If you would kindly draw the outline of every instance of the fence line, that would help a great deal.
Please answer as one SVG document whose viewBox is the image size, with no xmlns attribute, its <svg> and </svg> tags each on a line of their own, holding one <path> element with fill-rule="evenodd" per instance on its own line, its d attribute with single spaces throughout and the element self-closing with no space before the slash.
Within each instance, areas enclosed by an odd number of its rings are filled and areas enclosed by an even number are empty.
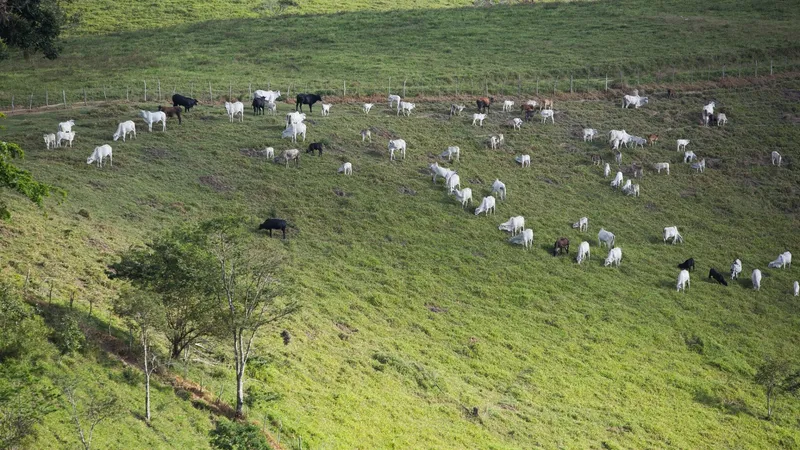
<svg viewBox="0 0 800 450">
<path fill-rule="evenodd" d="M 794 61 L 768 61 L 769 71 L 765 69 L 765 62 L 754 61 L 746 65 L 697 68 L 690 70 L 679 70 L 673 67 L 659 69 L 649 73 L 638 71 L 631 73 L 621 71 L 595 73 L 589 68 L 555 74 L 513 73 L 479 75 L 471 74 L 460 74 L 445 78 L 412 74 L 400 80 L 387 75 L 385 81 L 327 80 L 299 84 L 291 79 L 258 79 L 218 81 L 196 79 L 183 81 L 165 80 L 165 86 L 172 86 L 172 92 L 190 96 L 204 103 L 238 100 L 249 102 L 255 89 L 274 88 L 282 91 L 281 102 L 304 89 L 324 96 L 345 97 L 364 97 L 385 96 L 389 93 L 399 94 L 404 97 L 433 96 L 464 96 L 489 95 L 495 96 L 556 95 L 566 93 L 600 93 L 615 89 L 631 89 L 650 85 L 692 83 L 707 81 L 721 82 L 731 79 L 761 78 L 800 71 L 800 64 Z M 0 90 L 0 110 L 11 113 L 24 109 L 47 107 L 66 108 L 79 103 L 118 101 L 138 103 L 150 103 L 153 110 L 158 103 L 170 102 L 171 96 L 163 93 L 160 78 L 146 80 L 87 83 L 67 90 L 52 83 L 25 90 Z M 49 92 L 62 90 L 61 102 L 53 104 Z"/>
</svg>

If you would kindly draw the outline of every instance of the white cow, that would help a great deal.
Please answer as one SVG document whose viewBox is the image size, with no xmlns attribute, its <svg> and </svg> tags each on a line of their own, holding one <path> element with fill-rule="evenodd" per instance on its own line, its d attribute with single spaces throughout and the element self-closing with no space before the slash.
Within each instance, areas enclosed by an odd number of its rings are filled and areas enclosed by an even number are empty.
<svg viewBox="0 0 800 450">
<path fill-rule="evenodd" d="M 647 140 L 641 137 L 637 136 L 630 136 L 630 140 L 629 141 L 633 143 L 634 147 L 639 146 L 644 150 L 644 146 L 647 142 Z"/>
<path fill-rule="evenodd" d="M 604 266 L 611 266 L 615 265 L 618 267 L 620 266 L 622 257 L 622 253 L 621 248 L 617 247 L 611 249 L 608 254 L 607 258 L 605 259 Z"/>
<path fill-rule="evenodd" d="M 792 254 L 788 251 L 778 255 L 777 259 L 769 263 L 768 266 L 770 268 L 786 268 L 787 264 L 791 268 Z"/>
<path fill-rule="evenodd" d="M 282 138 L 289 138 L 290 136 L 292 142 L 296 142 L 296 138 L 298 134 L 302 134 L 303 143 L 306 137 L 307 127 L 305 123 L 297 123 L 288 126 L 282 133 Z"/>
<path fill-rule="evenodd" d="M 474 113 L 473 116 L 473 120 L 472 124 L 474 126 L 477 122 L 482 127 L 483 122 L 486 118 L 486 114 L 484 113 Z"/>
<path fill-rule="evenodd" d="M 580 230 L 578 231 L 584 232 L 588 231 L 588 217 L 581 217 L 578 222 L 574 223 L 571 228 L 576 228 Z"/>
<path fill-rule="evenodd" d="M 464 209 L 468 203 L 471 205 L 472 201 L 472 192 L 471 188 L 465 188 L 461 190 L 455 190 L 453 193 L 455 194 L 456 198 L 461 204 Z"/>
<path fill-rule="evenodd" d="M 368 129 L 363 129 L 365 130 L 361 130 L 360 134 L 362 138 L 362 142 L 364 142 L 367 138 L 371 143 L 371 131 Z"/>
<path fill-rule="evenodd" d="M 625 184 L 621 187 L 622 192 L 627 193 L 629 189 L 632 189 L 632 183 L 630 179 L 629 179 L 625 181 Z"/>
<path fill-rule="evenodd" d="M 395 95 L 391 94 L 388 96 L 389 106 L 391 109 L 394 103 L 395 103 L 399 106 L 400 100 L 401 102 L 401 98 L 399 95 Z"/>
<path fill-rule="evenodd" d="M 373 103 L 364 103 L 362 107 L 363 112 L 366 114 L 368 114 L 374 105 Z"/>
<path fill-rule="evenodd" d="M 704 158 L 697 162 L 691 164 L 692 169 L 694 169 L 701 173 L 704 172 L 706 165 L 705 160 Z"/>
<path fill-rule="evenodd" d="M 507 190 L 505 184 L 498 179 L 497 179 L 493 182 L 492 187 L 492 194 L 498 193 L 500 197 L 501 200 L 505 200 L 507 194 Z"/>
<path fill-rule="evenodd" d="M 673 239 L 672 240 L 673 245 L 679 242 L 683 242 L 682 236 L 680 235 L 676 226 L 672 226 L 663 228 L 663 238 L 665 245 L 669 239 Z"/>
<path fill-rule="evenodd" d="M 136 134 L 135 123 L 131 120 L 119 123 L 116 131 L 113 135 L 113 140 L 116 141 L 121 137 L 122 137 L 124 143 L 127 135 L 132 133 L 135 140 Z"/>
<path fill-rule="evenodd" d="M 303 123 L 306 117 L 306 113 L 296 112 L 291 112 L 286 114 L 286 123 L 287 127 L 293 124 Z"/>
<path fill-rule="evenodd" d="M 282 160 L 285 162 L 285 167 L 288 168 L 289 162 L 293 160 L 296 162 L 296 166 L 299 167 L 300 151 L 297 149 L 288 149 L 283 151 L 280 157 L 276 158 L 276 162 Z"/>
<path fill-rule="evenodd" d="M 610 138 L 609 140 L 609 144 L 615 143 L 613 142 L 615 141 L 620 141 L 628 138 L 629 134 L 624 130 L 611 130 L 609 133 Z"/>
<path fill-rule="evenodd" d="M 800 283 L 799 281 L 795 281 L 793 284 L 793 295 L 796 296 L 800 296 Z"/>
<path fill-rule="evenodd" d="M 742 271 L 742 264 L 741 260 L 737 258 L 738 259 L 735 259 L 731 266 L 731 279 L 736 279 Z"/>
<path fill-rule="evenodd" d="M 451 104 L 450 112 L 449 114 L 450 116 L 457 115 L 461 115 L 462 111 L 464 110 L 466 106 L 462 104 Z"/>
<path fill-rule="evenodd" d="M 525 226 L 525 220 L 523 216 L 513 216 L 507 221 L 501 224 L 498 228 L 499 230 L 508 231 L 513 235 L 515 235 L 523 230 Z"/>
<path fill-rule="evenodd" d="M 449 191 L 449 193 L 453 193 L 456 189 L 456 187 L 461 188 L 460 183 L 460 178 L 458 174 L 454 173 L 447 178 L 446 179 L 446 185 Z"/>
<path fill-rule="evenodd" d="M 693 161 L 696 160 L 696 156 L 694 152 L 692 151 L 685 151 L 684 154 L 684 163 L 688 163 Z"/>
<path fill-rule="evenodd" d="M 586 259 L 590 259 L 590 244 L 586 241 L 584 241 L 579 244 L 577 259 L 577 263 L 580 264 Z"/>
<path fill-rule="evenodd" d="M 638 197 L 640 196 L 640 185 L 638 184 L 634 184 L 629 186 L 627 188 L 622 190 L 628 195 Z"/>
<path fill-rule="evenodd" d="M 760 290 L 760 285 L 762 277 L 762 272 L 758 269 L 754 269 L 752 272 L 751 278 L 753 286 L 753 289 L 758 290 Z"/>
<path fill-rule="evenodd" d="M 530 155 L 524 154 L 526 155 L 520 155 L 515 158 L 515 161 L 521 164 L 522 167 L 530 167 L 530 161 L 531 163 Z"/>
<path fill-rule="evenodd" d="M 601 247 L 605 243 L 608 248 L 614 247 L 615 241 L 615 236 L 613 233 L 609 232 L 602 228 L 601 228 L 598 234 L 598 246 Z"/>
<path fill-rule="evenodd" d="M 519 118 L 515 118 L 508 122 L 512 127 L 513 129 L 517 129 L 517 130 L 521 129 L 521 125 L 523 124 L 523 120 Z"/>
<path fill-rule="evenodd" d="M 232 121 L 233 123 L 235 115 L 240 114 L 240 122 L 244 121 L 243 120 L 244 112 L 244 104 L 239 101 L 231 103 L 232 102 L 225 102 L 225 107 L 231 123 Z"/>
<path fill-rule="evenodd" d="M 513 102 L 515 101 L 506 100 L 503 102 L 502 111 L 506 112 L 510 112 L 515 103 Z"/>
<path fill-rule="evenodd" d="M 677 150 L 675 151 L 679 151 L 683 148 L 684 152 L 686 150 L 686 146 L 690 143 L 690 140 L 686 139 L 679 139 L 675 141 L 677 142 Z"/>
<path fill-rule="evenodd" d="M 270 158 L 274 158 L 274 148 L 272 147 L 267 147 L 264 149 L 265 155 L 266 157 Z"/>
<path fill-rule="evenodd" d="M 71 131 L 75 123 L 73 119 L 68 121 L 59 123 L 58 127 L 58 131 L 67 132 Z"/>
<path fill-rule="evenodd" d="M 267 105 L 267 111 L 268 111 L 270 115 L 276 115 L 277 113 L 277 107 L 276 103 L 272 102 L 268 102 Z"/>
<path fill-rule="evenodd" d="M 782 157 L 780 153 L 774 150 L 771 154 L 771 159 L 772 165 L 775 165 L 780 166 L 782 161 Z"/>
<path fill-rule="evenodd" d="M 611 169 L 609 163 L 605 163 L 604 172 L 604 177 L 607 178 L 610 174 Z"/>
<path fill-rule="evenodd" d="M 338 169 L 337 173 L 343 173 L 346 175 L 352 175 L 352 165 L 350 162 L 346 162 Z"/>
<path fill-rule="evenodd" d="M 503 134 L 498 134 L 500 135 L 494 135 L 490 137 L 490 145 L 491 149 L 495 150 L 501 145 L 504 143 L 504 138 Z"/>
<path fill-rule="evenodd" d="M 612 188 L 619 188 L 621 185 L 623 181 L 623 175 L 621 171 L 618 171 L 615 177 L 610 184 Z"/>
<path fill-rule="evenodd" d="M 524 245 L 526 250 L 532 248 L 533 240 L 533 233 L 532 229 L 528 228 L 529 229 L 525 229 L 519 234 L 510 238 L 509 241 L 511 243 Z"/>
<path fill-rule="evenodd" d="M 69 131 L 64 132 L 60 131 L 56 133 L 56 146 L 61 147 L 62 141 L 67 141 L 72 148 L 73 141 L 75 137 L 75 132 Z"/>
<path fill-rule="evenodd" d="M 665 162 L 660 162 L 662 163 L 655 163 L 653 166 L 654 169 L 657 170 L 657 173 L 660 173 L 661 170 L 665 170 L 668 176 L 670 173 L 670 167 L 669 163 Z"/>
<path fill-rule="evenodd" d="M 415 103 L 414 103 L 402 101 L 398 104 L 397 114 L 398 116 L 401 112 L 406 116 L 410 116 L 411 112 L 415 107 Z"/>
<path fill-rule="evenodd" d="M 440 155 L 441 158 L 447 157 L 450 162 L 454 156 L 456 160 L 456 161 L 460 161 L 460 148 L 457 146 L 451 146 L 441 154 Z"/>
<path fill-rule="evenodd" d="M 715 103 L 716 102 L 712 101 L 710 103 L 706 104 L 703 108 L 703 113 L 706 115 L 713 115 L 714 113 Z"/>
<path fill-rule="evenodd" d="M 56 134 L 52 133 L 48 134 L 43 135 L 46 146 L 47 149 L 54 148 L 55 148 L 57 143 L 56 140 Z"/>
<path fill-rule="evenodd" d="M 496 202 L 494 196 L 488 196 L 483 198 L 481 203 L 475 211 L 475 215 L 479 215 L 481 213 L 485 213 L 487 216 L 490 212 L 495 213 L 495 204 Z"/>
<path fill-rule="evenodd" d="M 162 122 L 162 131 L 166 131 L 166 114 L 161 111 L 152 112 L 140 110 L 139 116 L 144 119 L 148 126 L 148 130 L 152 133 L 152 127 L 154 123 Z"/>
<path fill-rule="evenodd" d="M 589 141 L 593 141 L 593 138 L 599 134 L 597 129 L 585 128 L 583 130 L 583 138 L 584 142 Z"/>
<path fill-rule="evenodd" d="M 330 110 L 332 106 L 332 104 L 330 104 L 322 103 L 321 108 L 321 115 L 323 116 L 327 116 L 330 114 Z"/>
<path fill-rule="evenodd" d="M 726 114 L 722 113 L 718 113 L 717 118 L 717 125 L 720 126 L 727 124 L 728 119 L 727 118 Z"/>
<path fill-rule="evenodd" d="M 276 91 L 268 90 L 267 91 L 261 90 L 256 90 L 253 94 L 253 99 L 261 97 L 265 99 L 267 103 L 274 103 L 281 95 L 280 91 Z"/>
<path fill-rule="evenodd" d="M 430 163 L 429 168 L 432 174 L 432 181 L 435 183 L 437 177 L 442 177 L 446 179 L 451 175 L 457 172 L 438 165 L 438 162 L 435 163 L 431 164 Z"/>
<path fill-rule="evenodd" d="M 554 124 L 554 111 L 551 109 L 544 109 L 540 111 L 540 114 L 542 118 L 542 123 L 546 123 L 546 119 L 550 118 L 552 123 Z"/>
<path fill-rule="evenodd" d="M 394 160 L 394 151 L 400 151 L 402 155 L 403 159 L 405 159 L 406 151 L 406 142 L 402 139 L 393 140 L 389 141 L 388 148 L 389 153 L 390 151 L 390 160 Z"/>
<path fill-rule="evenodd" d="M 108 156 L 110 164 L 113 167 L 113 160 L 112 147 L 105 143 L 104 145 L 96 147 L 91 155 L 87 159 L 87 164 L 92 164 L 93 162 L 97 162 L 99 168 L 101 168 L 103 164 L 103 159 Z"/>
<path fill-rule="evenodd" d="M 677 290 L 679 293 L 682 289 L 685 293 L 686 288 L 690 286 L 690 274 L 688 270 L 681 270 L 678 277 L 677 284 Z"/>
<path fill-rule="evenodd" d="M 625 95 L 623 101 L 622 108 L 626 108 L 632 105 L 637 109 L 642 106 L 648 103 L 648 97 L 641 97 L 637 95 L 633 96 L 629 95 Z"/>
</svg>

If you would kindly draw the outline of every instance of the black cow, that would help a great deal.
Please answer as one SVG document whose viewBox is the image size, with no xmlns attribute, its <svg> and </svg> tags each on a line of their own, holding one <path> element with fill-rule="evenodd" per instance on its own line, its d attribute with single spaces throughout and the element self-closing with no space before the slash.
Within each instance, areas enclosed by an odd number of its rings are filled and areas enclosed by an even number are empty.
<svg viewBox="0 0 800 450">
<path fill-rule="evenodd" d="M 678 268 L 684 270 L 690 270 L 694 271 L 695 263 L 694 258 L 690 258 L 688 259 L 682 263 L 677 265 Z"/>
<path fill-rule="evenodd" d="M 728 285 L 724 278 L 725 277 L 714 268 L 710 268 L 709 274 L 708 278 L 712 278 L 722 285 L 726 286 Z"/>
<path fill-rule="evenodd" d="M 305 104 L 309 105 L 309 111 L 313 112 L 312 106 L 315 102 L 322 101 L 321 96 L 314 94 L 298 94 L 296 97 L 296 111 L 299 109 L 302 113 L 302 105 Z"/>
<path fill-rule="evenodd" d="M 180 106 L 178 105 L 185 107 L 185 112 L 189 112 L 192 107 L 197 105 L 198 101 L 195 99 L 183 96 L 179 94 L 175 94 L 172 96 L 173 106 Z"/>
<path fill-rule="evenodd" d="M 490 105 L 494 102 L 494 97 L 481 97 L 476 100 L 476 105 L 479 113 L 488 113 Z"/>
<path fill-rule="evenodd" d="M 563 252 L 569 253 L 569 238 L 561 237 L 555 242 L 553 250 L 553 255 L 556 256 L 559 254 L 563 254 Z"/>
<path fill-rule="evenodd" d="M 263 97 L 257 97 L 253 99 L 252 104 L 254 115 L 264 114 L 267 103 L 266 99 Z"/>
<path fill-rule="evenodd" d="M 317 150 L 320 157 L 321 156 L 323 151 L 323 144 L 319 142 L 315 142 L 317 143 L 312 143 L 309 145 L 306 153 L 311 153 L 313 157 L 313 153 L 316 149 Z"/>
<path fill-rule="evenodd" d="M 283 239 L 287 238 L 285 232 L 287 226 L 287 222 L 283 219 L 273 218 L 269 218 L 259 225 L 259 230 L 265 229 L 270 231 L 269 232 L 270 237 L 272 237 L 272 230 L 281 230 L 283 233 Z"/>
</svg>

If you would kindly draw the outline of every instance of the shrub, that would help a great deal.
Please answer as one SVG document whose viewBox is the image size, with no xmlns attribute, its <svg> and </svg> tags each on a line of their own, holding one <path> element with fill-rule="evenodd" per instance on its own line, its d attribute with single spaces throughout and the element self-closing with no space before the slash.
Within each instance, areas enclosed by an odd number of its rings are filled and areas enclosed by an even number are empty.
<svg viewBox="0 0 800 450">
<path fill-rule="evenodd" d="M 217 422 L 215 429 L 210 431 L 210 443 L 213 448 L 224 450 L 270 450 L 267 440 L 257 427 L 248 423 L 231 422 L 223 419 Z"/>
</svg>

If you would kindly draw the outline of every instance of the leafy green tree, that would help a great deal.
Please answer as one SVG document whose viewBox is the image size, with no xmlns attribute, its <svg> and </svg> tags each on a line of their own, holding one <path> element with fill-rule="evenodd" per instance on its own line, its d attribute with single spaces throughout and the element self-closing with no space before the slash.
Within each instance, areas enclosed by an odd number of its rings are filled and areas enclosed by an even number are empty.
<svg viewBox="0 0 800 450">
<path fill-rule="evenodd" d="M 25 60 L 29 59 L 32 54 L 42 52 L 47 59 L 56 59 L 61 49 L 58 44 L 58 38 L 66 21 L 66 16 L 59 6 L 58 0 L 0 0 L 0 40 L 8 46 L 22 50 Z M 7 56 L 7 52 L 2 52 L 0 55 Z"/>
<path fill-rule="evenodd" d="M 265 437 L 256 426 L 247 423 L 231 422 L 222 418 L 217 424 L 215 429 L 210 431 L 211 438 L 210 442 L 213 448 L 221 450 L 269 450 L 270 448 Z"/>
<path fill-rule="evenodd" d="M 47 184 L 36 181 L 29 172 L 18 168 L 11 161 L 15 159 L 24 159 L 24 152 L 17 144 L 9 142 L 0 142 L 0 188 L 9 188 L 25 196 L 40 207 L 42 206 L 44 198 L 48 197 L 53 190 L 65 196 L 65 192 L 61 189 L 55 188 Z M 8 220 L 11 216 L 6 204 L 0 199 L 0 219 L 4 220 Z M 0 112 L 0 118 L 5 116 Z"/>
</svg>

